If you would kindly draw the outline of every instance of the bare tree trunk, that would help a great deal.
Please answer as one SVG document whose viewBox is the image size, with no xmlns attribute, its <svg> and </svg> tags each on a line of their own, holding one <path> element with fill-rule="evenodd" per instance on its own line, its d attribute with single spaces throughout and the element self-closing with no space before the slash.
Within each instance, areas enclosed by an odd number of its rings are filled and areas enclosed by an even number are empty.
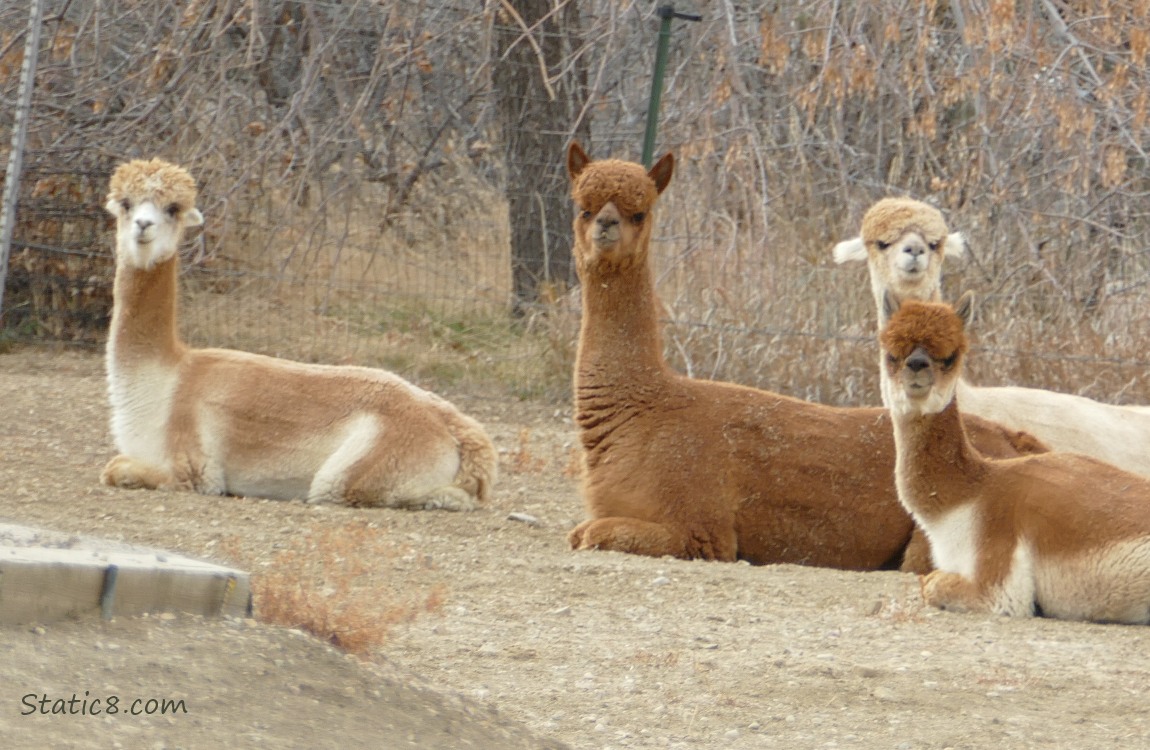
<svg viewBox="0 0 1150 750">
<path fill-rule="evenodd" d="M 515 315 L 524 315 L 533 303 L 551 301 L 563 293 L 573 282 L 571 220 L 563 154 L 567 141 L 574 137 L 587 141 L 590 123 L 577 121 L 586 97 L 586 72 L 581 58 L 570 55 L 582 42 L 577 5 L 569 0 L 502 0 L 496 18 L 493 77 L 505 156 L 507 183 L 505 187 L 511 218 L 511 256 Z"/>
</svg>

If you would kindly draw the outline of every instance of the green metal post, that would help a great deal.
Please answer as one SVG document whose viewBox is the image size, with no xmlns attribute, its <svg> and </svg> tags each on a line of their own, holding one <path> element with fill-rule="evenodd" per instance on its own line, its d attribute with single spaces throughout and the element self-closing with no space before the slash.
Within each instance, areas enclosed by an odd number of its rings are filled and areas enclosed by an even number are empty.
<svg viewBox="0 0 1150 750">
<path fill-rule="evenodd" d="M 654 150 L 663 83 L 669 46 L 671 25 L 673 19 L 696 21 L 702 20 L 700 16 L 675 12 L 673 5 L 667 4 L 658 7 L 656 13 L 661 19 L 656 58 L 651 88 L 642 152 L 642 164 L 649 169 L 653 162 Z"/>
</svg>

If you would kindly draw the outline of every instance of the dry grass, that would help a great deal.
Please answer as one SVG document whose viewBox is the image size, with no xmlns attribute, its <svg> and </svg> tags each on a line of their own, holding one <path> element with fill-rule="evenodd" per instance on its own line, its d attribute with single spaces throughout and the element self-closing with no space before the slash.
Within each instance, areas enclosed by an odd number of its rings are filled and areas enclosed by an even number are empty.
<svg viewBox="0 0 1150 750">
<path fill-rule="evenodd" d="M 254 607 L 258 619 L 277 625 L 303 630 L 348 652 L 363 657 L 370 656 L 383 645 L 394 627 L 441 610 L 446 592 L 442 584 L 432 583 L 418 592 L 396 590 L 387 583 L 388 576 L 379 574 L 411 552 L 390 538 L 386 529 L 364 520 L 334 528 L 316 526 L 293 540 L 287 548 L 276 553 L 262 571 L 252 575 Z M 229 556 L 242 563 L 246 555 L 239 551 L 238 539 L 228 542 Z"/>
<path fill-rule="evenodd" d="M 1142 354 L 1150 329 L 1150 221 L 1145 148 L 1150 132 L 1150 11 L 1145 3 L 1119 0 L 1097 10 L 1084 3 L 918 3 L 884 0 L 871 3 L 711 4 L 702 22 L 675 34 L 659 144 L 677 154 L 676 180 L 662 201 L 653 260 L 667 319 L 666 354 L 676 368 L 695 377 L 727 379 L 833 404 L 876 404 L 878 400 L 874 316 L 863 269 L 834 269 L 829 256 L 833 243 L 855 233 L 865 207 L 884 194 L 909 194 L 936 204 L 972 240 L 973 259 L 948 269 L 947 296 L 972 288 L 982 301 L 971 375 L 977 382 L 1050 388 L 1119 403 L 1150 403 L 1150 359 Z M 473 9 L 385 1 L 323 19 L 323 36 L 346 34 L 307 59 L 326 74 L 293 92 L 295 122 L 251 86 L 214 108 L 190 105 L 214 99 L 220 69 L 235 69 L 234 85 L 243 89 L 246 70 L 282 61 L 269 50 L 236 51 L 219 24 L 248 23 L 209 8 L 176 24 L 198 32 L 165 36 L 161 6 L 134 4 L 119 9 L 133 24 L 103 20 L 93 26 L 119 32 L 126 70 L 164 72 L 156 76 L 114 75 L 92 81 L 94 42 L 64 18 L 54 38 L 76 42 L 46 51 L 43 92 L 54 112 L 80 111 L 95 101 L 150 101 L 169 83 L 180 90 L 157 99 L 156 120 L 124 127 L 114 118 L 39 118 L 41 143 L 102 143 L 107 154 L 136 151 L 161 153 L 195 168 L 208 227 L 190 249 L 185 284 L 184 330 L 194 344 L 227 346 L 307 360 L 381 365 L 419 382 L 501 387 L 509 395 L 567 399 L 578 326 L 577 304 L 558 293 L 520 320 L 510 317 L 510 218 L 500 135 L 489 128 L 489 20 Z M 637 157 L 636 117 L 649 94 L 652 42 L 651 3 L 587 2 L 576 57 L 553 61 L 552 75 L 588 64 L 589 114 L 594 156 Z M 406 40 L 412 52 L 368 85 L 348 52 L 367 39 L 427 27 L 446 33 Z M 97 205 L 106 175 L 31 180 L 27 192 Z M 62 308 L 91 296 L 79 270 L 41 297 Z M 58 242 L 74 233 L 55 212 L 29 236 Z M 561 153 L 529 168 L 552 170 L 564 191 Z M 78 148 L 45 160 L 76 170 Z M 332 97 L 355 104 L 342 119 L 330 118 Z M 165 37 L 145 44 L 129 31 L 143 26 Z M 423 80 L 404 97 L 388 86 Z M 0 86 L 13 87 L 16 73 L 0 69 Z"/>
</svg>

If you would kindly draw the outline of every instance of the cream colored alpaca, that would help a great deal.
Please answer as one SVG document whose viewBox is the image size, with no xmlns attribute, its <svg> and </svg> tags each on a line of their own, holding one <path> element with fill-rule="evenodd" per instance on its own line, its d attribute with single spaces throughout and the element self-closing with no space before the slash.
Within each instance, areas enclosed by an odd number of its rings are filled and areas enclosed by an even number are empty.
<svg viewBox="0 0 1150 750">
<path fill-rule="evenodd" d="M 936 570 L 922 580 L 927 603 L 947 609 L 1029 616 L 1038 613 L 1057 618 L 1150 624 L 1150 480 L 1081 454 L 1050 453 L 1003 460 L 986 459 L 970 445 L 961 413 L 962 393 L 955 396 L 968 344 L 964 330 L 971 313 L 970 293 L 960 300 L 957 312 L 945 304 L 908 301 L 900 309 L 892 297 L 886 308 L 892 316 L 881 335 L 885 373 L 891 378 L 892 416 L 897 449 L 896 480 L 900 500 L 928 536 Z"/>
<path fill-rule="evenodd" d="M 193 178 L 180 167 L 155 159 L 122 164 L 113 175 L 106 207 L 117 219 L 114 306 L 106 359 L 112 412 L 111 429 L 119 454 L 108 463 L 100 479 L 106 484 L 123 487 L 188 489 L 207 494 L 229 494 L 370 506 L 465 510 L 486 499 L 496 478 L 497 455 L 482 427 L 441 398 L 416 387 L 390 372 L 365 368 L 309 365 L 232 350 L 188 348 L 177 334 L 177 249 L 183 229 L 201 224 Z"/>
<path fill-rule="evenodd" d="M 575 204 L 575 258 L 581 283 L 582 316 L 575 370 L 575 411 L 584 453 L 584 498 L 589 518 L 571 531 L 568 542 L 576 549 L 605 549 L 646 555 L 766 563 L 787 562 L 843 568 L 870 569 L 903 565 L 906 570 L 928 570 L 926 545 L 908 549 L 913 524 L 898 502 L 893 483 L 894 453 L 888 417 L 883 409 L 839 409 L 732 384 L 690 379 L 671 371 L 664 360 L 648 251 L 654 220 L 651 210 L 673 175 L 673 157 L 666 155 L 648 172 L 637 164 L 616 160 L 593 161 L 574 143 L 566 156 Z M 979 443 L 997 455 L 1018 455 L 1014 441 L 1033 449 L 1032 440 L 983 423 Z"/>
<path fill-rule="evenodd" d="M 975 386 L 962 379 L 957 386 L 964 412 L 1033 434 L 1053 450 L 1087 454 L 1131 471 L 1150 476 L 1150 409 L 1109 405 L 1085 397 L 1032 388 Z M 907 198 L 888 198 L 875 203 L 864 216 L 861 236 L 838 244 L 833 251 L 836 262 L 866 261 L 881 326 L 883 322 L 883 294 L 890 293 L 896 301 L 915 300 L 938 301 L 941 297 L 941 277 L 944 257 L 960 257 L 965 251 L 965 241 L 960 233 L 949 233 L 940 211 L 926 204 Z M 884 405 L 890 407 L 890 383 L 884 368 L 880 368 L 880 387 Z"/>
</svg>

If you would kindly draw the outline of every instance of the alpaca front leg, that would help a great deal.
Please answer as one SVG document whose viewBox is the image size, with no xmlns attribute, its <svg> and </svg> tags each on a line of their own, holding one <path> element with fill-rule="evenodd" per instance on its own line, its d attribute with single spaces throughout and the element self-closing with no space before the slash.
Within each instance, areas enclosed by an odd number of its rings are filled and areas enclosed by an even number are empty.
<svg viewBox="0 0 1150 750">
<path fill-rule="evenodd" d="M 110 460 L 101 473 L 101 482 L 106 485 L 130 489 L 147 489 L 170 488 L 175 484 L 175 479 L 167 470 L 141 462 L 131 457 L 121 454 Z"/>
<path fill-rule="evenodd" d="M 992 608 L 987 598 L 975 582 L 956 573 L 935 570 L 921 578 L 922 595 L 927 604 L 949 611 L 962 612 L 991 612 Z"/>
<path fill-rule="evenodd" d="M 616 551 L 656 557 L 667 555 L 680 558 L 692 557 L 687 551 L 684 536 L 681 532 L 664 525 L 633 518 L 609 517 L 584 521 L 569 533 L 568 540 L 572 549 L 579 550 L 595 549 Z"/>
</svg>

